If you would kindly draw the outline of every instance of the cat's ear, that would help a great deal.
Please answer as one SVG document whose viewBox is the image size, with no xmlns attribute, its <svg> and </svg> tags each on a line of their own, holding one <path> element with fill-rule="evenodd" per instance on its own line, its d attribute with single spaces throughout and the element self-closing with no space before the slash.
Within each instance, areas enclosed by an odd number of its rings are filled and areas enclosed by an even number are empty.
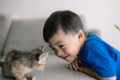
<svg viewBox="0 0 120 80">
<path fill-rule="evenodd" d="M 40 62 L 39 60 L 39 64 L 41 64 L 45 63 L 48 56 L 48 52 L 45 52 L 41 54 L 39 58 Z"/>
<path fill-rule="evenodd" d="M 44 49 L 45 51 L 43 44 L 40 49 L 41 49 L 42 52 L 44 52 Z"/>
<path fill-rule="evenodd" d="M 46 52 L 42 53 L 39 57 L 39 59 L 37 65 L 37 69 L 40 70 L 44 70 L 46 62 L 47 56 L 48 56 L 48 52 Z"/>
</svg>

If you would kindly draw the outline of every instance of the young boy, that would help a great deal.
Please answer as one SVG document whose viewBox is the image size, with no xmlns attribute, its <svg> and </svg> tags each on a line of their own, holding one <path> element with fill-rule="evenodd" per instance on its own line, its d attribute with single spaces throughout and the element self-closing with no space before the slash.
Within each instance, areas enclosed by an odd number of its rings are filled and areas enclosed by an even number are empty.
<svg viewBox="0 0 120 80">
<path fill-rule="evenodd" d="M 51 14 L 50 16 L 45 23 L 43 30 L 43 36 L 45 41 L 48 42 L 48 43 L 50 47 L 54 52 L 57 56 L 69 62 L 70 62 L 70 64 L 69 66 L 71 70 L 78 70 L 88 74 L 94 77 L 99 80 L 120 80 L 120 52 L 101 39 L 96 35 L 92 33 L 85 35 L 85 31 L 84 30 L 83 25 L 78 15 L 71 11 L 67 10 L 63 11 L 57 11 Z"/>
</svg>

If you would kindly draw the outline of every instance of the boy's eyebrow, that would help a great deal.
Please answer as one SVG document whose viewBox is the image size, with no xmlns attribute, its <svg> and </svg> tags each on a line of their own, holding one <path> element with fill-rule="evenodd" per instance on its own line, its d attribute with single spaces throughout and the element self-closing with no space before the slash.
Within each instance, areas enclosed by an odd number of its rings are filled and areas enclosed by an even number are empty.
<svg viewBox="0 0 120 80">
<path fill-rule="evenodd" d="M 55 45 L 59 44 L 63 41 L 59 41 L 55 43 Z"/>
<path fill-rule="evenodd" d="M 61 43 L 63 41 L 59 41 L 54 44 L 55 45 L 57 45 Z M 52 45 L 49 44 L 49 47 L 52 48 Z"/>
</svg>

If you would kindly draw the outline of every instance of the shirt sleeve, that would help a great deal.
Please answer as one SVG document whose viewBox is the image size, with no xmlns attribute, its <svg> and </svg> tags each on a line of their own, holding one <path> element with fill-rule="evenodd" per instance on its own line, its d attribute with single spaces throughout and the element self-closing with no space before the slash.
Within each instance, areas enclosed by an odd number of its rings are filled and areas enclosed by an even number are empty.
<svg viewBox="0 0 120 80">
<path fill-rule="evenodd" d="M 88 46 L 86 51 L 88 52 L 87 53 L 87 61 L 90 65 L 91 68 L 97 72 L 99 76 L 104 78 L 116 76 L 116 63 L 113 58 L 109 55 L 109 51 L 107 50 L 105 49 L 107 48 L 100 46 L 102 45 L 96 45 L 91 48 L 92 47 L 89 48 Z"/>
</svg>

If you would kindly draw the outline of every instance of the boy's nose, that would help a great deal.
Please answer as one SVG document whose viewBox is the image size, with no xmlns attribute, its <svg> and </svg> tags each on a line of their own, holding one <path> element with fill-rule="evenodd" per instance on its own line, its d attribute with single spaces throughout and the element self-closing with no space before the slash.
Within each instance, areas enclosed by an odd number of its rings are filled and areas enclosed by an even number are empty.
<svg viewBox="0 0 120 80">
<path fill-rule="evenodd" d="M 60 57 L 62 57 L 64 53 L 63 52 L 62 50 L 58 50 L 57 52 L 57 56 Z"/>
</svg>

